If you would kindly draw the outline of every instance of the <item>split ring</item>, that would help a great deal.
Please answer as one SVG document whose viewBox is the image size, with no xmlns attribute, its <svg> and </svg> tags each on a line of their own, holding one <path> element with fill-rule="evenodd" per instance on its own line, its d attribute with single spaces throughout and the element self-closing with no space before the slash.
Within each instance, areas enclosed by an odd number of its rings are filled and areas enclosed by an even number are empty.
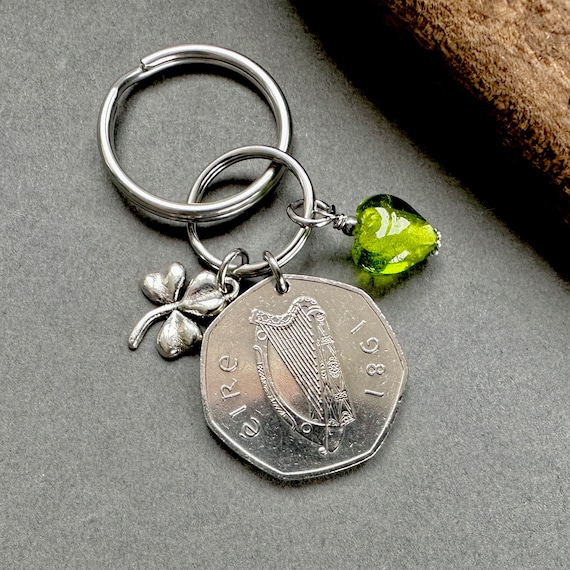
<svg viewBox="0 0 570 570">
<path fill-rule="evenodd" d="M 147 191 L 132 180 L 120 167 L 115 151 L 114 132 L 119 103 L 129 88 L 141 81 L 173 67 L 195 63 L 212 65 L 228 69 L 240 75 L 260 91 L 271 108 L 276 121 L 278 138 L 277 148 L 286 152 L 290 146 L 292 126 L 288 105 L 280 88 L 266 71 L 250 59 L 231 50 L 209 45 L 183 45 L 165 49 L 142 58 L 140 65 L 117 80 L 111 88 L 104 101 L 98 120 L 98 143 L 103 160 L 115 184 L 126 199 L 148 213 L 168 220 L 201 222 L 222 221 L 234 217 L 253 205 L 266 195 L 279 180 L 284 168 L 272 165 L 246 189 L 226 199 L 203 203 L 188 202 L 180 203 L 161 198 Z"/>
<path fill-rule="evenodd" d="M 224 170 L 234 164 L 250 159 L 268 159 L 285 167 L 294 174 L 301 186 L 303 193 L 303 218 L 310 218 L 314 210 L 315 198 L 312 184 L 306 172 L 299 162 L 288 154 L 276 148 L 259 145 L 236 148 L 223 155 L 211 163 L 200 175 L 192 188 L 188 197 L 188 203 L 199 202 L 214 179 Z M 293 238 L 281 252 L 274 257 L 278 267 L 282 267 L 298 253 L 306 241 L 312 228 L 307 225 L 298 228 Z M 220 268 L 222 261 L 211 253 L 201 241 L 198 235 L 196 222 L 188 222 L 188 235 L 190 243 L 196 254 L 207 264 L 216 270 Z M 243 263 L 231 275 L 240 278 L 252 278 L 271 272 L 271 267 L 267 260 L 255 263 Z"/>
</svg>

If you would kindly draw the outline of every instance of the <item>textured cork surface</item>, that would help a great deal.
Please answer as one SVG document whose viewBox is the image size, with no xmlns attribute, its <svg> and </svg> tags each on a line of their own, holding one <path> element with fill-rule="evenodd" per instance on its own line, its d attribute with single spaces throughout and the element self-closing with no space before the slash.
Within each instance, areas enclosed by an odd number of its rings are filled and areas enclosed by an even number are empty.
<svg viewBox="0 0 570 570">
<path fill-rule="evenodd" d="M 551 183 L 563 216 L 570 222 L 570 4 L 564 0 L 490 0 L 378 0 L 378 5 L 392 25 L 411 34 L 422 47 L 439 56 L 455 78 L 479 100 L 484 101 L 506 143 L 546 176 Z"/>
</svg>

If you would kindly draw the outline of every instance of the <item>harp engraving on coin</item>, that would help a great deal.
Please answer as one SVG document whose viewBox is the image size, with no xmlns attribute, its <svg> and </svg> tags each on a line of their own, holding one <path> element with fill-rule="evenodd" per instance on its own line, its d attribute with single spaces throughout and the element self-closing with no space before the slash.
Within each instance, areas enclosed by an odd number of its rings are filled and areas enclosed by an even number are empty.
<svg viewBox="0 0 570 570">
<path fill-rule="evenodd" d="M 255 335 L 257 342 L 254 346 L 257 371 L 265 393 L 274 410 L 293 431 L 317 445 L 319 453 L 324 454 L 336 451 L 342 443 L 345 427 L 356 420 L 348 395 L 326 313 L 313 297 L 304 296 L 295 299 L 284 314 L 276 315 L 254 308 L 249 321 L 257 327 Z M 285 369 L 276 374 L 270 369 L 268 355 L 271 348 L 276 352 L 285 365 Z"/>
<path fill-rule="evenodd" d="M 402 352 L 391 329 L 373 300 L 364 292 L 349 285 L 316 277 L 285 275 L 289 288 L 286 293 L 276 292 L 274 279 L 268 278 L 247 290 L 226 308 L 205 331 L 201 355 L 201 389 L 206 420 L 213 432 L 236 453 L 262 470 L 280 479 L 295 480 L 325 475 L 362 463 L 374 455 L 384 440 L 394 419 L 406 383 L 407 369 Z"/>
</svg>

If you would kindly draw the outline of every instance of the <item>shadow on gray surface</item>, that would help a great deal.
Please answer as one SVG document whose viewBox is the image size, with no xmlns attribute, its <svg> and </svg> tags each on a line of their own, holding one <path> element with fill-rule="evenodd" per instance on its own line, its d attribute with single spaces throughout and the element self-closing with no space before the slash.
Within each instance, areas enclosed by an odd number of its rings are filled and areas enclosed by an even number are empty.
<svg viewBox="0 0 570 570">
<path fill-rule="evenodd" d="M 321 0 L 305 3 L 292 1 L 311 33 L 316 35 L 327 53 L 352 84 L 359 89 L 386 117 L 405 133 L 420 149 L 440 164 L 448 173 L 462 181 L 478 200 L 523 240 L 529 244 L 566 280 L 570 280 L 570 257 L 561 253 L 561 244 L 568 243 L 570 238 L 570 225 L 565 223 L 554 199 L 555 193 L 542 175 L 521 158 L 508 151 L 486 109 L 452 79 L 439 60 L 417 46 L 413 39 L 389 26 L 376 1 L 362 0 L 347 5 L 338 1 L 328 2 Z"/>
</svg>

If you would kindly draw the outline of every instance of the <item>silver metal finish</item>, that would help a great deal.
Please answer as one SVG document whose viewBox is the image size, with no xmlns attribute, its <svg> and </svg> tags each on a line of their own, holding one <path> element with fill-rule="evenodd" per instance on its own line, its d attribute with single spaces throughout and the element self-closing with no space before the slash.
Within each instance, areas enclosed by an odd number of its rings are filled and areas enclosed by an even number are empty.
<svg viewBox="0 0 570 570">
<path fill-rule="evenodd" d="M 345 235 L 350 236 L 354 235 L 355 230 L 358 223 L 357 218 L 353 216 L 341 215 L 335 221 L 333 225 L 335 229 L 341 230 Z"/>
<path fill-rule="evenodd" d="M 285 275 L 290 290 L 283 294 L 276 292 L 273 278 L 267 278 L 243 294 L 223 311 L 205 332 L 201 355 L 201 387 L 206 419 L 211 429 L 231 448 L 246 460 L 275 477 L 292 480 L 324 475 L 348 468 L 369 459 L 378 449 L 387 434 L 405 386 L 407 369 L 403 355 L 390 327 L 370 297 L 359 289 L 340 283 L 313 277 Z"/>
<path fill-rule="evenodd" d="M 117 187 L 130 202 L 147 212 L 162 218 L 179 221 L 219 221 L 232 218 L 259 201 L 278 182 L 283 170 L 273 165 L 259 178 L 246 189 L 227 199 L 204 203 L 179 203 L 161 198 L 149 192 L 137 184 L 123 171 L 118 162 L 115 149 L 114 135 L 117 112 L 121 100 L 129 89 L 137 83 L 173 67 L 197 63 L 213 65 L 231 70 L 243 77 L 261 92 L 269 104 L 276 119 L 278 138 L 277 147 L 284 151 L 288 150 L 291 138 L 291 121 L 288 106 L 282 92 L 271 76 L 256 63 L 244 56 L 230 50 L 210 45 L 182 45 L 161 50 L 143 58 L 140 65 L 117 80 L 112 86 L 103 103 L 98 119 L 98 143 L 103 160 Z"/>
<path fill-rule="evenodd" d="M 315 205 L 310 217 L 298 215 L 295 210 L 296 210 L 303 205 L 303 200 L 298 200 L 291 204 L 287 208 L 287 213 L 290 219 L 302 227 L 306 226 L 323 227 L 333 222 L 337 217 L 335 205 L 329 205 L 325 202 L 321 200 L 315 200 Z"/>
<path fill-rule="evenodd" d="M 263 254 L 263 259 L 268 262 L 272 274 L 275 280 L 275 288 L 278 293 L 283 294 L 287 292 L 289 287 L 285 279 L 277 261 L 273 255 L 269 251 L 265 250 Z"/>
<path fill-rule="evenodd" d="M 336 213 L 336 207 L 321 200 L 315 200 L 315 206 L 310 218 L 296 213 L 296 210 L 303 204 L 303 200 L 299 200 L 287 206 L 287 213 L 290 219 L 302 227 L 312 226 L 313 227 L 323 227 L 332 223 L 333 227 L 349 236 L 353 235 L 357 222 L 356 217 Z"/>
<path fill-rule="evenodd" d="M 223 259 L 217 274 L 217 283 L 218 289 L 224 293 L 227 293 L 227 279 L 231 270 L 232 275 L 236 268 L 231 266 L 232 262 L 237 258 L 240 257 L 243 265 L 249 262 L 249 256 L 246 251 L 241 248 L 236 248 L 228 253 Z"/>
<path fill-rule="evenodd" d="M 218 276 L 210 271 L 203 271 L 191 280 L 181 298 L 185 277 L 184 267 L 178 263 L 174 263 L 161 271 L 149 274 L 143 279 L 141 287 L 145 295 L 152 301 L 160 306 L 146 314 L 135 327 L 129 337 L 129 348 L 136 350 L 150 326 L 159 319 L 168 317 L 157 335 L 157 349 L 162 356 L 170 359 L 178 357 L 192 349 L 194 345 L 202 340 L 202 332 L 198 325 L 185 315 L 201 318 L 213 318 L 239 295 L 239 283 L 231 277 L 226 276 L 224 282 L 226 289 L 222 290 L 218 285 Z"/>
<path fill-rule="evenodd" d="M 296 177 L 301 185 L 303 193 L 303 216 L 309 218 L 313 212 L 315 199 L 312 184 L 306 172 L 297 160 L 286 153 L 276 148 L 260 145 L 254 145 L 237 148 L 223 155 L 208 165 L 198 178 L 190 192 L 188 199 L 188 203 L 196 203 L 201 201 L 204 194 L 214 179 L 224 170 L 234 164 L 250 159 L 269 159 L 289 169 Z M 283 250 L 274 257 L 281 268 L 296 255 L 305 243 L 311 231 L 309 226 L 299 227 L 293 238 Z M 199 257 L 212 268 L 219 269 L 222 261 L 211 253 L 201 241 L 198 235 L 196 222 L 188 222 L 188 235 L 191 246 Z M 233 272 L 236 277 L 251 278 L 266 274 L 271 270 L 268 261 L 243 264 Z"/>
</svg>

